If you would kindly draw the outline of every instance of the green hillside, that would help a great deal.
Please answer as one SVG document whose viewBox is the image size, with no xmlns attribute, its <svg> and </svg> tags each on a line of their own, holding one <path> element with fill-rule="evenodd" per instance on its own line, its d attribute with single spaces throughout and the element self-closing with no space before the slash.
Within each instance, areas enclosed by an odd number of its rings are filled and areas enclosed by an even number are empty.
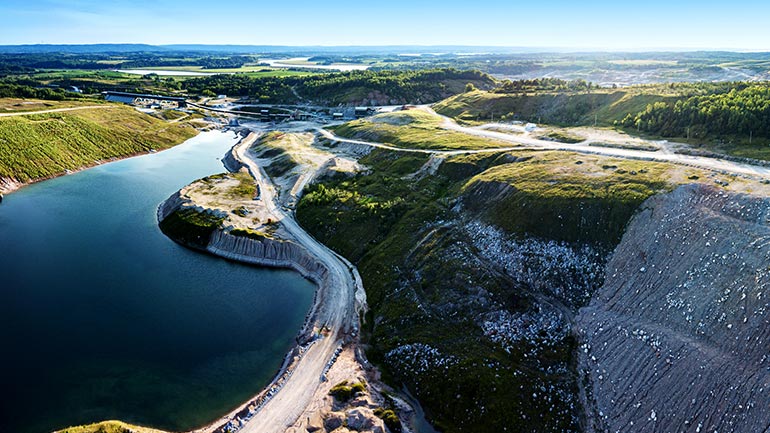
<svg viewBox="0 0 770 433">
<path fill-rule="evenodd" d="M 610 125 L 625 118 L 628 113 L 637 113 L 646 109 L 647 105 L 659 102 L 675 102 L 678 98 L 672 95 L 664 95 L 653 91 L 649 93 L 637 90 L 598 89 L 593 91 L 571 93 L 547 92 L 513 94 L 476 91 L 455 95 L 433 106 L 438 113 L 464 121 L 518 120 L 567 126 L 593 124 L 595 120 L 602 125 Z"/>
<path fill-rule="evenodd" d="M 546 328 L 560 332 L 535 332 L 509 346 L 500 346 L 498 333 L 489 329 L 497 310 L 528 319 L 520 328 L 531 326 L 535 318 L 557 313 L 567 324 L 601 281 L 604 259 L 618 242 L 628 221 L 644 200 L 679 184 L 708 179 L 709 173 L 689 167 L 557 151 L 511 151 L 448 156 L 431 173 L 428 155 L 376 149 L 359 161 L 370 170 L 353 177 L 329 177 L 309 186 L 297 209 L 298 222 L 312 235 L 356 264 L 364 281 L 369 309 L 362 330 L 369 360 L 378 365 L 385 381 L 395 387 L 405 386 L 419 400 L 430 422 L 445 432 L 578 431 L 577 374 L 574 370 L 574 341 L 565 324 Z M 336 129 L 341 134 L 384 141 L 399 146 L 431 148 L 458 146 L 486 146 L 463 134 L 426 136 L 441 123 L 434 115 L 414 109 L 351 122 Z M 497 232 L 518 249 L 508 256 L 493 240 Z M 538 271 L 548 260 L 565 265 L 554 273 Z M 512 257 L 522 261 L 510 274 L 500 271 Z M 516 276 L 536 269 L 537 278 L 530 281 Z M 552 287 L 567 288 L 558 293 L 549 291 Z"/>
<path fill-rule="evenodd" d="M 379 114 L 370 118 L 360 119 L 331 128 L 337 135 L 344 137 L 383 143 L 397 147 L 415 149 L 477 149 L 510 146 L 510 144 L 445 129 L 441 128 L 442 118 L 426 111 L 414 109 L 410 110 Z"/>
<path fill-rule="evenodd" d="M 166 149 L 196 135 L 196 130 L 189 125 L 168 123 L 125 106 L 107 105 L 103 108 L 53 113 L 5 117 L 0 118 L 0 178 L 10 178 L 22 182 L 34 181 L 91 165 L 107 159 L 127 156 L 152 150 Z"/>
<path fill-rule="evenodd" d="M 523 81 L 505 81 L 490 92 L 470 91 L 450 97 L 434 105 L 434 109 L 439 113 L 467 123 L 516 120 L 561 126 L 609 126 L 623 129 L 633 133 L 685 142 L 707 150 L 734 156 L 758 159 L 770 159 L 770 96 L 770 85 L 766 82 L 683 83 L 636 86 L 619 89 L 597 88 L 585 83 L 546 79 Z"/>
</svg>

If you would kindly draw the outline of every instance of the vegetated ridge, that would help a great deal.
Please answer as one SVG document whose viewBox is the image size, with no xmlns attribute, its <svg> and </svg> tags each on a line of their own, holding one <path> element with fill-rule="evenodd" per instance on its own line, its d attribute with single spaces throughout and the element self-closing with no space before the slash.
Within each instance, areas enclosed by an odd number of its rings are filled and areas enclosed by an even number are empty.
<svg viewBox="0 0 770 433">
<path fill-rule="evenodd" d="M 207 91 L 213 94 L 223 94 L 247 97 L 262 103 L 294 103 L 301 102 L 300 98 L 317 104 L 329 106 L 344 105 L 386 105 L 436 102 L 452 95 L 462 92 L 469 81 L 481 89 L 492 88 L 495 82 L 493 78 L 477 71 L 461 71 L 453 69 L 401 71 L 359 71 L 330 74 L 323 74 L 300 77 L 269 77 L 255 78 L 240 74 L 232 75 L 217 75 L 186 80 L 183 85 L 188 92 L 201 94 Z"/>
<path fill-rule="evenodd" d="M 103 108 L 86 109 L 74 111 L 6 117 L 0 117 L 0 187 L 10 188 L 14 185 L 48 178 L 96 164 L 102 161 L 171 147 L 198 134 L 194 128 L 180 123 L 170 124 L 126 106 L 105 104 Z"/>
<path fill-rule="evenodd" d="M 618 89 L 596 87 L 584 82 L 568 82 L 551 78 L 521 81 L 506 81 L 490 92 L 475 91 L 462 93 L 441 102 L 434 107 L 437 112 L 463 121 L 518 120 L 564 126 L 592 125 L 611 126 L 659 137 L 688 141 L 696 145 L 717 144 L 726 152 L 738 156 L 766 159 L 770 157 L 765 145 L 770 141 L 770 105 L 768 96 L 769 88 L 765 82 L 683 83 L 637 86 Z"/>
</svg>

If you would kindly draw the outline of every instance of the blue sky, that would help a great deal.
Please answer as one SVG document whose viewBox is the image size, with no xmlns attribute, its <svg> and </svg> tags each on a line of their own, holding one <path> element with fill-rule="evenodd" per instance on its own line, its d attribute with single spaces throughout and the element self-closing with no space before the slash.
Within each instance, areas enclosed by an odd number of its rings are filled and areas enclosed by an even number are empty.
<svg viewBox="0 0 770 433">
<path fill-rule="evenodd" d="M 753 0 L 725 2 L 687 0 L 585 1 L 546 0 L 534 2 L 510 1 L 326 0 L 276 0 L 268 2 L 261 0 L 200 1 L 196 0 L 111 1 L 107 0 L 0 0 L 0 44 L 55 43 L 138 43 L 161 44 L 186 43 L 276 45 L 479 45 L 608 49 L 612 50 L 661 48 L 770 50 L 770 27 L 765 23 L 770 11 L 770 2 Z"/>
</svg>

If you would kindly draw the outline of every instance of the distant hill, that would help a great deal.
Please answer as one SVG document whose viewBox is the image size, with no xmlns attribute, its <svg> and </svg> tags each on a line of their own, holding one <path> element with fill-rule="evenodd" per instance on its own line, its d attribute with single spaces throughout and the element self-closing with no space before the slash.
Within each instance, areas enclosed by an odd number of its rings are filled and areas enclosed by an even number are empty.
<svg viewBox="0 0 770 433">
<path fill-rule="evenodd" d="M 237 53 L 283 53 L 306 54 L 328 53 L 339 54 L 402 54 L 406 53 L 415 54 L 458 53 L 509 53 L 538 52 L 544 49 L 517 47 L 460 46 L 448 45 L 434 46 L 414 45 L 354 46 L 293 46 L 271 45 L 216 45 L 194 44 L 162 45 L 169 50 L 182 51 L 222 52 Z"/>
</svg>

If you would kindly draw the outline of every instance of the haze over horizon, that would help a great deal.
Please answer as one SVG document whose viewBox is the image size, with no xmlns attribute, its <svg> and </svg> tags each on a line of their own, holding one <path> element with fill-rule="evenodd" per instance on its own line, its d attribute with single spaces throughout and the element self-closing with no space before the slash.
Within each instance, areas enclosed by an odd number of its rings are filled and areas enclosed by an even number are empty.
<svg viewBox="0 0 770 433">
<path fill-rule="evenodd" d="M 212 3 L 199 0 L 143 0 L 105 3 L 95 0 L 6 0 L 0 6 L 0 45 L 48 44 L 141 43 L 156 45 L 173 44 L 217 44 L 319 46 L 447 45 L 552 48 L 617 51 L 622 50 L 730 50 L 753 51 L 770 50 L 770 29 L 766 26 L 748 26 L 746 15 L 756 17 L 770 15 L 770 3 L 753 0 L 738 0 L 727 9 L 723 2 L 686 0 L 678 3 L 656 0 L 634 4 L 595 0 L 577 4 L 563 0 L 546 0 L 535 6 L 518 1 L 491 0 L 473 3 L 472 7 L 457 2 L 429 0 L 421 3 L 396 0 L 386 3 L 342 1 L 326 3 L 297 0 L 290 3 L 266 4 L 237 0 L 212 8 Z"/>
</svg>

